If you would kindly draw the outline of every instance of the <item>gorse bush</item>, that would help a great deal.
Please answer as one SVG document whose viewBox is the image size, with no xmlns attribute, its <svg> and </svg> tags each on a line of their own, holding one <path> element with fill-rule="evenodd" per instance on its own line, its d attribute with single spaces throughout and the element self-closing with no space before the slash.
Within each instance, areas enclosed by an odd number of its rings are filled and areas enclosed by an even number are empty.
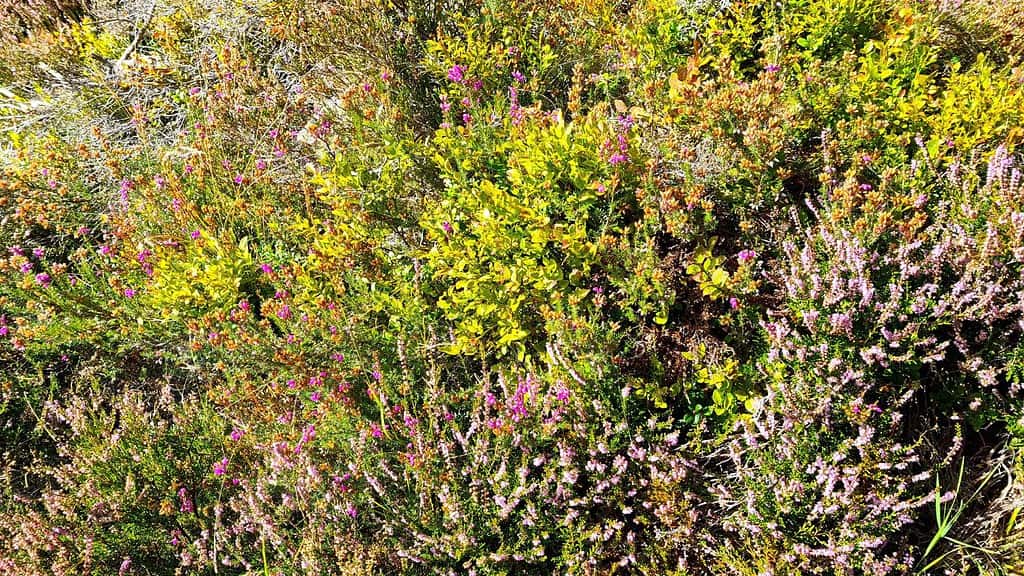
<svg viewBox="0 0 1024 576">
<path fill-rule="evenodd" d="M 526 1 L 450 2 L 163 0 L 150 3 L 33 3 L 1 21 L 0 274 L 0 569 L 10 574 L 801 574 L 1012 573 L 1020 568 L 1024 421 L 1024 190 L 1019 152 L 1024 84 L 1012 2 L 886 2 Z"/>
</svg>

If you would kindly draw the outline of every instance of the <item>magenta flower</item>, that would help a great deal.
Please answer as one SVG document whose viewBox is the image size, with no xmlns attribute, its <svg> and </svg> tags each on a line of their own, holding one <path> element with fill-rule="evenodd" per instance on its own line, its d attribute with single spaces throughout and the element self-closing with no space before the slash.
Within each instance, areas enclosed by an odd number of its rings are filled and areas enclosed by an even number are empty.
<svg viewBox="0 0 1024 576">
<path fill-rule="evenodd" d="M 32 268 L 32 264 L 30 262 L 26 262 L 21 265 L 20 265 L 19 269 L 21 273 L 27 273 L 31 272 Z"/>
<path fill-rule="evenodd" d="M 628 159 L 626 155 L 622 153 L 616 153 L 611 155 L 608 160 L 610 164 L 615 165 L 626 162 Z"/>
<path fill-rule="evenodd" d="M 521 84 L 526 82 L 526 77 L 519 71 L 517 70 L 512 72 L 512 77 L 514 81 Z"/>
<path fill-rule="evenodd" d="M 444 231 L 448 234 L 452 234 L 453 232 L 453 228 L 450 222 L 446 221 L 444 221 L 441 226 Z"/>
<path fill-rule="evenodd" d="M 228 464 L 228 460 L 225 456 L 221 461 L 214 464 L 214 475 L 221 476 L 225 474 L 227 469 Z"/>
<path fill-rule="evenodd" d="M 246 312 L 250 311 L 251 307 L 250 303 L 246 300 L 241 300 L 243 301 L 240 301 L 238 306 L 240 310 Z"/>
<path fill-rule="evenodd" d="M 45 273 L 40 273 L 35 276 L 36 282 L 44 287 L 50 287 L 52 279 L 48 274 L 44 272 Z"/>
<path fill-rule="evenodd" d="M 197 86 L 191 88 L 189 92 L 191 96 L 195 96 L 197 95 L 201 92 L 201 88 Z"/>
<path fill-rule="evenodd" d="M 865 183 L 866 184 L 861 184 L 859 187 L 860 190 L 865 192 L 873 190 L 873 186 L 869 184 Z"/>
<path fill-rule="evenodd" d="M 110 246 L 105 245 L 101 245 L 98 250 L 102 255 L 106 256 L 111 254 L 112 250 Z"/>
<path fill-rule="evenodd" d="M 278 317 L 283 320 L 289 319 L 292 315 L 290 308 L 286 303 L 277 313 Z"/>
<path fill-rule="evenodd" d="M 240 185 L 243 184 L 244 180 L 244 176 L 242 174 L 238 174 L 234 177 L 233 181 L 236 185 Z"/>
<path fill-rule="evenodd" d="M 265 170 L 267 168 L 267 164 L 266 161 L 262 159 L 258 159 L 256 163 L 256 168 L 261 171 Z"/>
<path fill-rule="evenodd" d="M 190 233 L 190 237 L 194 240 L 195 240 L 199 239 L 201 235 L 201 231 L 197 229 L 198 230 L 195 230 Z"/>
<path fill-rule="evenodd" d="M 756 252 L 748 249 L 744 249 L 737 254 L 737 257 L 740 263 L 745 263 L 750 261 L 756 258 Z"/>
<path fill-rule="evenodd" d="M 237 428 L 233 428 L 229 436 L 234 441 L 239 441 L 244 434 L 244 432 Z"/>
<path fill-rule="evenodd" d="M 38 259 L 42 259 L 45 255 L 45 249 L 41 248 L 35 248 L 33 251 L 33 255 Z"/>
<path fill-rule="evenodd" d="M 730 308 L 733 309 L 737 309 L 739 306 L 739 300 L 735 297 L 730 297 L 729 302 Z"/>
<path fill-rule="evenodd" d="M 130 288 L 126 288 L 124 291 L 124 296 L 129 299 L 134 297 L 136 295 L 136 291 L 134 289 Z"/>
<path fill-rule="evenodd" d="M 272 274 L 273 270 L 272 266 L 266 263 L 260 265 L 260 269 L 263 273 L 268 274 Z"/>
<path fill-rule="evenodd" d="M 769 64 L 765 67 L 765 71 L 769 73 L 774 73 L 779 71 L 781 67 L 777 64 L 773 63 Z"/>
<path fill-rule="evenodd" d="M 383 435 L 382 429 L 376 423 L 372 423 L 370 427 L 371 436 L 376 439 L 380 439 Z"/>
<path fill-rule="evenodd" d="M 320 402 L 321 398 L 321 393 L 318 391 L 314 391 L 310 396 L 310 400 L 315 403 L 316 403 Z"/>
<path fill-rule="evenodd" d="M 382 378 L 382 373 L 378 370 L 373 370 L 371 376 L 372 374 L 372 377 L 375 381 L 380 382 Z"/>
<path fill-rule="evenodd" d="M 460 65 L 455 65 L 450 68 L 447 76 L 449 80 L 456 83 L 460 83 L 464 80 L 464 76 L 465 68 Z"/>
</svg>

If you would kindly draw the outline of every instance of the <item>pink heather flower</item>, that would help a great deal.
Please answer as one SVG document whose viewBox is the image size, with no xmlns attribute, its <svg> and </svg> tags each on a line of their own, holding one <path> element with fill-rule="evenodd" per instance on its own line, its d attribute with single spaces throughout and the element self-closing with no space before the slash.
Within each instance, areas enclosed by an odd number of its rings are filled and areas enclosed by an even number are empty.
<svg viewBox="0 0 1024 576">
<path fill-rule="evenodd" d="M 228 464 L 228 460 L 225 456 L 221 461 L 214 464 L 214 475 L 221 476 L 225 474 L 227 469 Z"/>
<path fill-rule="evenodd" d="M 289 379 L 286 383 L 287 387 L 291 389 L 296 389 L 297 385 L 296 381 L 293 379 Z"/>
<path fill-rule="evenodd" d="M 613 165 L 617 165 L 625 162 L 628 160 L 626 155 L 621 153 L 616 153 L 609 157 L 608 162 Z"/>
<path fill-rule="evenodd" d="M 267 168 L 267 164 L 266 161 L 262 159 L 258 159 L 256 163 L 256 168 L 261 171 L 265 170 Z"/>
<path fill-rule="evenodd" d="M 382 378 L 382 373 L 378 370 L 373 370 L 372 375 L 373 379 L 378 382 L 380 382 Z"/>
<path fill-rule="evenodd" d="M 452 234 L 453 232 L 453 228 L 450 222 L 446 221 L 444 221 L 441 226 L 444 231 L 448 234 Z"/>
<path fill-rule="evenodd" d="M 874 187 L 870 184 L 865 183 L 860 185 L 859 188 L 862 191 L 871 191 Z"/>
<path fill-rule="evenodd" d="M 31 272 L 32 268 L 32 264 L 29 262 L 24 262 L 19 268 L 20 272 L 23 273 L 27 273 Z"/>
<path fill-rule="evenodd" d="M 186 164 L 184 168 L 184 173 L 187 174 L 192 174 L 194 170 L 193 166 L 189 164 Z"/>
<path fill-rule="evenodd" d="M 376 423 L 372 423 L 370 427 L 371 436 L 376 439 L 383 437 L 383 432 L 381 428 Z"/>
<path fill-rule="evenodd" d="M 514 81 L 521 84 L 526 82 L 526 77 L 519 71 L 517 70 L 512 72 L 512 77 Z"/>
<path fill-rule="evenodd" d="M 244 176 L 242 174 L 238 174 L 234 177 L 233 181 L 236 185 L 240 185 L 243 184 L 244 180 Z"/>
<path fill-rule="evenodd" d="M 451 81 L 456 83 L 460 83 L 464 80 L 464 76 L 465 68 L 460 65 L 454 65 L 449 69 L 447 77 Z"/>
<path fill-rule="evenodd" d="M 172 211 L 177 212 L 181 210 L 182 204 L 181 200 L 176 197 L 172 199 L 171 203 L 171 207 Z"/>
<path fill-rule="evenodd" d="M 737 309 L 739 306 L 739 300 L 735 297 L 730 297 L 729 302 L 730 308 L 733 309 Z"/>
<path fill-rule="evenodd" d="M 244 432 L 237 428 L 233 428 L 229 436 L 234 441 L 239 441 L 244 434 Z"/>
<path fill-rule="evenodd" d="M 190 92 L 190 95 L 195 96 L 201 93 L 201 88 L 197 86 L 196 87 L 192 87 L 189 92 Z"/>
<path fill-rule="evenodd" d="M 349 505 L 346 510 L 346 512 L 350 517 L 355 518 L 357 514 L 357 510 L 353 505 Z"/>
<path fill-rule="evenodd" d="M 386 70 L 381 72 L 380 76 L 381 80 L 386 82 L 392 78 L 392 74 L 388 71 L 387 72 Z"/>
<path fill-rule="evenodd" d="M 156 175 L 154 178 L 154 182 L 157 189 L 163 189 L 166 184 L 166 179 L 161 175 Z"/>
<path fill-rule="evenodd" d="M 12 255 L 19 256 L 24 256 L 24 249 L 19 246 L 14 246 L 9 249 L 9 250 Z"/>
<path fill-rule="evenodd" d="M 777 64 L 773 63 L 769 64 L 765 67 L 765 71 L 769 73 L 774 73 L 779 71 L 781 67 Z"/>
<path fill-rule="evenodd" d="M 240 301 L 238 306 L 240 310 L 246 312 L 250 311 L 251 307 L 250 303 L 246 300 L 241 300 L 243 301 Z"/>
<path fill-rule="evenodd" d="M 38 259 L 44 258 L 45 254 L 45 250 L 42 248 L 35 248 L 33 251 L 33 255 Z"/>
<path fill-rule="evenodd" d="M 371 84 L 367 83 L 363 83 L 362 87 L 365 92 L 371 92 L 373 88 Z"/>
<path fill-rule="evenodd" d="M 101 245 L 98 250 L 102 255 L 106 256 L 111 254 L 112 250 L 110 246 L 105 245 Z"/>
<path fill-rule="evenodd" d="M 463 107 L 468 108 L 472 107 L 472 100 L 468 97 L 464 97 L 460 102 L 460 103 Z"/>
<path fill-rule="evenodd" d="M 81 236 L 85 236 L 89 234 L 90 233 L 90 229 L 85 226 L 81 226 L 83 227 L 78 228 L 77 233 Z"/>
<path fill-rule="evenodd" d="M 268 136 L 272 139 L 276 139 L 279 135 L 280 133 L 278 129 L 272 129 L 268 132 Z"/>
<path fill-rule="evenodd" d="M 187 489 L 183 487 L 178 490 L 178 497 L 180 501 L 180 506 L 179 511 L 182 513 L 189 513 L 194 512 L 194 504 L 188 494 Z"/>
<path fill-rule="evenodd" d="M 748 249 L 744 249 L 737 254 L 737 257 L 740 263 L 745 263 L 750 261 L 756 258 L 756 252 Z"/>
<path fill-rule="evenodd" d="M 568 403 L 570 395 L 569 389 L 563 385 L 559 387 L 556 391 L 556 399 L 564 403 Z"/>
<path fill-rule="evenodd" d="M 130 288 L 126 288 L 124 291 L 124 296 L 129 299 L 134 297 L 136 295 L 136 291 L 134 289 Z"/>
<path fill-rule="evenodd" d="M 472 86 L 471 86 L 473 90 L 478 91 L 482 89 L 483 88 L 483 84 L 481 80 L 478 79 L 473 81 Z"/>
<path fill-rule="evenodd" d="M 283 320 L 289 319 L 292 315 L 290 308 L 286 303 L 277 313 L 278 317 Z"/>
<path fill-rule="evenodd" d="M 195 230 L 190 233 L 190 237 L 194 240 L 195 240 L 199 239 L 201 235 L 201 231 L 197 229 L 198 230 Z"/>
<path fill-rule="evenodd" d="M 132 561 L 130 557 L 125 557 L 122 562 L 119 568 L 118 576 L 124 576 L 130 572 L 132 565 Z"/>
<path fill-rule="evenodd" d="M 462 116 L 463 123 L 468 126 L 472 121 L 472 115 L 468 113 L 464 113 Z"/>
<path fill-rule="evenodd" d="M 49 287 L 51 283 L 52 279 L 48 274 L 44 272 L 45 273 L 40 273 L 35 276 L 36 282 L 44 287 Z"/>
<path fill-rule="evenodd" d="M 260 269 L 263 273 L 268 274 L 272 274 L 273 270 L 272 266 L 266 263 L 260 265 Z"/>
<path fill-rule="evenodd" d="M 445 113 L 449 111 L 451 107 L 451 103 L 447 100 L 447 96 L 442 95 L 440 105 L 440 109 Z"/>
<path fill-rule="evenodd" d="M 315 403 L 316 403 L 320 402 L 321 398 L 321 393 L 318 391 L 314 391 L 310 396 L 310 400 Z"/>
</svg>

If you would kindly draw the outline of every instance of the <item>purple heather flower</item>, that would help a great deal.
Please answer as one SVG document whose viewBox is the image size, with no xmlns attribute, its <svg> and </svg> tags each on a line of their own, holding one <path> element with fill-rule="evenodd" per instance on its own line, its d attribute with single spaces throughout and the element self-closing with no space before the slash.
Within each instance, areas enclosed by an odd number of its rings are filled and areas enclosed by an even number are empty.
<svg viewBox="0 0 1024 576">
<path fill-rule="evenodd" d="M 230 438 L 234 441 L 239 441 L 244 434 L 244 432 L 237 428 L 233 428 L 230 434 Z"/>
<path fill-rule="evenodd" d="M 221 476 L 225 474 L 227 469 L 228 464 L 228 460 L 225 456 L 221 461 L 214 464 L 214 475 Z"/>
<path fill-rule="evenodd" d="M 190 88 L 190 95 L 194 96 L 199 94 L 201 92 L 201 88 L 197 86 Z"/>
<path fill-rule="evenodd" d="M 198 230 L 194 230 L 190 233 L 190 237 L 194 240 L 195 240 L 199 239 L 201 235 L 201 231 L 197 229 Z"/>
<path fill-rule="evenodd" d="M 265 170 L 267 168 L 267 164 L 266 161 L 262 159 L 258 159 L 256 163 L 256 168 L 261 171 Z"/>
<path fill-rule="evenodd" d="M 512 77 L 514 81 L 521 84 L 526 82 L 526 77 L 519 71 L 517 70 L 512 72 Z"/>
<path fill-rule="evenodd" d="M 106 256 L 111 254 L 112 250 L 110 246 L 106 245 L 101 245 L 98 250 L 102 255 Z"/>
<path fill-rule="evenodd" d="M 26 263 L 21 264 L 19 268 L 20 272 L 23 273 L 27 273 L 31 272 L 32 268 L 32 264 L 29 262 L 24 262 Z"/>
<path fill-rule="evenodd" d="M 751 261 L 756 257 L 756 253 L 752 250 L 748 249 L 744 249 L 737 254 L 737 257 L 740 263 L 745 263 Z"/>
<path fill-rule="evenodd" d="M 134 297 L 136 295 L 136 291 L 134 289 L 130 288 L 126 288 L 124 291 L 124 296 L 129 299 Z"/>
<path fill-rule="evenodd" d="M 376 423 L 372 423 L 370 427 L 371 434 L 373 438 L 378 439 L 383 436 L 383 432 L 381 428 Z"/>
<path fill-rule="evenodd" d="M 19 246 L 14 246 L 9 249 L 9 250 L 12 255 L 19 256 L 24 256 L 24 250 Z"/>
<path fill-rule="evenodd" d="M 242 174 L 238 174 L 234 177 L 233 181 L 236 185 L 240 185 L 243 184 L 244 180 L 244 176 Z"/>
<path fill-rule="evenodd" d="M 44 257 L 45 255 L 45 250 L 42 248 L 36 248 L 33 250 L 33 254 L 36 258 L 40 259 Z"/>
<path fill-rule="evenodd" d="M 322 397 L 320 392 L 318 391 L 314 391 L 310 396 L 310 400 L 315 403 L 316 403 L 320 402 L 321 398 Z"/>
<path fill-rule="evenodd" d="M 189 513 L 194 512 L 194 504 L 188 494 L 187 489 L 183 487 L 178 490 L 178 497 L 181 503 L 179 509 L 181 513 Z"/>
<path fill-rule="evenodd" d="M 184 168 L 184 173 L 187 174 L 192 174 L 194 170 L 194 168 L 191 164 L 187 164 Z"/>
<path fill-rule="evenodd" d="M 730 308 L 733 309 L 737 309 L 739 306 L 739 300 L 735 297 L 730 297 L 729 302 Z"/>
<path fill-rule="evenodd" d="M 859 189 L 866 192 L 872 190 L 873 186 L 870 184 L 865 183 L 859 185 Z"/>
<path fill-rule="evenodd" d="M 617 165 L 621 163 L 626 162 L 628 159 L 626 155 L 621 153 L 616 153 L 609 157 L 608 162 L 613 165 Z"/>
<path fill-rule="evenodd" d="M 52 279 L 47 273 L 43 272 L 36 275 L 35 278 L 36 282 L 44 287 L 49 287 L 51 283 Z"/>
<path fill-rule="evenodd" d="M 453 65 L 449 70 L 447 76 L 449 80 L 453 82 L 460 83 L 464 80 L 464 76 L 465 68 L 460 65 Z"/>
<path fill-rule="evenodd" d="M 462 116 L 463 123 L 468 126 L 472 121 L 472 115 L 468 113 L 464 113 Z"/>
<path fill-rule="evenodd" d="M 444 112 L 448 112 L 451 107 L 451 103 L 447 100 L 447 96 L 442 95 L 440 105 L 440 109 Z"/>
<path fill-rule="evenodd" d="M 292 315 L 290 308 L 287 304 L 284 304 L 281 309 L 277 313 L 278 317 L 283 320 L 289 319 Z"/>
<path fill-rule="evenodd" d="M 765 67 L 765 71 L 769 73 L 774 73 L 779 71 L 780 70 L 780 66 L 775 63 L 771 63 L 773 64 L 769 64 Z"/>
<path fill-rule="evenodd" d="M 273 271 L 273 269 L 271 265 L 266 263 L 264 263 L 260 265 L 260 269 L 263 273 L 267 274 L 271 274 Z"/>
<path fill-rule="evenodd" d="M 124 576 L 130 572 L 132 566 L 132 562 L 131 558 L 126 556 L 123 560 L 119 568 L 118 576 Z"/>
<path fill-rule="evenodd" d="M 450 222 L 446 221 L 444 221 L 441 226 L 444 231 L 448 234 L 452 234 L 453 232 L 453 228 Z"/>
<path fill-rule="evenodd" d="M 378 370 L 373 370 L 372 374 L 371 374 L 373 379 L 378 382 L 380 382 L 382 378 L 382 373 Z"/>
</svg>

